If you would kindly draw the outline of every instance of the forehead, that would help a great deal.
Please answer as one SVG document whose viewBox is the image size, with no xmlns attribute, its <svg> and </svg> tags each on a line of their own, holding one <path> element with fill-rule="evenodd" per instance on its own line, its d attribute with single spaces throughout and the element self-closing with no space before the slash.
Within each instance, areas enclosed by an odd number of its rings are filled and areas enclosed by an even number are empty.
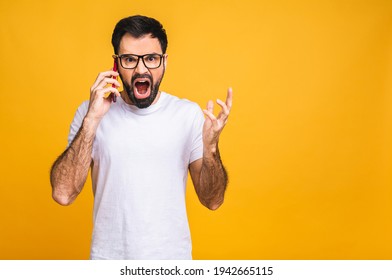
<svg viewBox="0 0 392 280">
<path fill-rule="evenodd" d="M 119 54 L 134 54 L 141 55 L 151 53 L 162 53 L 162 49 L 160 45 L 159 40 L 156 38 L 152 38 L 150 33 L 139 38 L 136 38 L 129 34 L 130 33 L 125 33 L 120 42 L 119 49 Z"/>
</svg>

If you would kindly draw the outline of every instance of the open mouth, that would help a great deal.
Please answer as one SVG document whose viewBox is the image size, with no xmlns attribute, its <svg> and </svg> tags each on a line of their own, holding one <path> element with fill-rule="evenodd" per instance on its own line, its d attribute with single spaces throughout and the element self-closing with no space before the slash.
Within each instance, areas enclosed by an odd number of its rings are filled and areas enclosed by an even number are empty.
<svg viewBox="0 0 392 280">
<path fill-rule="evenodd" d="M 149 79 L 143 78 L 139 78 L 141 79 L 136 79 L 134 82 L 134 94 L 136 98 L 141 99 L 147 98 L 150 94 L 150 87 L 151 83 L 150 83 Z"/>
</svg>

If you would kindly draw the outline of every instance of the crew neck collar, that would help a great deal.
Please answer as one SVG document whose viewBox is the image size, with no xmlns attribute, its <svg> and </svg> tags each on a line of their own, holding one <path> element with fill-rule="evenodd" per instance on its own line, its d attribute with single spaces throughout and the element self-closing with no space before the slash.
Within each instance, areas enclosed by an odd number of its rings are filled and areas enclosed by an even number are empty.
<svg viewBox="0 0 392 280">
<path fill-rule="evenodd" d="M 146 108 L 141 109 L 134 105 L 127 104 L 122 98 L 123 97 L 119 98 L 120 102 L 122 103 L 121 106 L 126 112 L 131 112 L 138 115 L 147 115 L 152 113 L 156 111 L 162 106 L 163 102 L 167 95 L 168 94 L 160 90 L 160 94 L 159 98 L 156 103 L 153 104 Z"/>
</svg>

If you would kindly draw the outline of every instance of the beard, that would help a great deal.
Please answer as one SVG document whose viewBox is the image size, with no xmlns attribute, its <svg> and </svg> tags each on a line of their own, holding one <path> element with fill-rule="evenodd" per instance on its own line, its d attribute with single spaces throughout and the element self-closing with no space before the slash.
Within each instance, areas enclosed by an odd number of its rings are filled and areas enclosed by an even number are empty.
<svg viewBox="0 0 392 280">
<path fill-rule="evenodd" d="M 154 83 L 152 76 L 148 74 L 136 74 L 132 76 L 130 84 L 122 78 L 121 73 L 120 75 L 123 85 L 128 97 L 135 106 L 141 109 L 149 107 L 155 100 L 157 95 L 158 95 L 160 84 L 163 78 L 164 73 L 165 71 L 164 70 L 160 78 Z M 148 97 L 140 99 L 135 97 L 134 90 L 137 90 L 134 85 L 135 84 L 135 80 L 139 78 L 143 78 L 149 80 L 150 93 Z"/>
</svg>

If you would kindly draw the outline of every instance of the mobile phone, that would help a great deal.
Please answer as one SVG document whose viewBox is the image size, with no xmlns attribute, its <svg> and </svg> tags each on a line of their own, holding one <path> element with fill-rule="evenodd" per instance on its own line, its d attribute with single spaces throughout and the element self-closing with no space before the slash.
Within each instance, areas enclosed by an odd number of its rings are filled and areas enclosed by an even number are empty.
<svg viewBox="0 0 392 280">
<path fill-rule="evenodd" d="M 118 68 L 117 64 L 117 60 L 118 59 L 114 58 L 113 71 L 117 71 Z M 116 99 L 117 97 L 113 92 L 112 97 L 113 102 L 116 102 Z M 115 84 L 112 84 L 113 89 L 114 88 L 116 87 Z M 117 76 L 115 79 L 117 80 Z"/>
</svg>

